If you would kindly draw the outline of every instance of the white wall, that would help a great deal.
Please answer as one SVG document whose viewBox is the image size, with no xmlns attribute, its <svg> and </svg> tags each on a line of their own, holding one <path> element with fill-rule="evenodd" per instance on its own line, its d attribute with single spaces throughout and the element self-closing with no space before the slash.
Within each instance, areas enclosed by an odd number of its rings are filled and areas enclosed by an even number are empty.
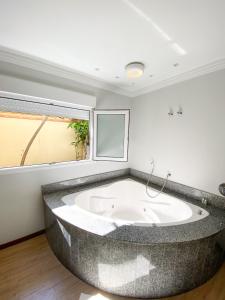
<svg viewBox="0 0 225 300">
<path fill-rule="evenodd" d="M 172 174 L 171 180 L 197 188 L 210 192 L 218 194 L 218 185 L 225 181 L 225 70 L 183 82 L 133 99 L 131 119 L 131 136 L 130 159 L 130 166 L 139 170 L 145 171 L 149 171 L 150 167 L 149 162 L 153 157 L 156 165 L 155 174 L 159 176 L 164 177 L 169 169 Z M 169 117 L 168 112 L 170 107 L 174 108 L 175 114 L 180 105 L 183 110 L 183 116 L 177 116 Z"/>
<path fill-rule="evenodd" d="M 96 103 L 96 97 L 93 95 L 86 94 L 60 87 L 49 85 L 41 82 L 29 81 L 23 78 L 19 78 L 7 75 L 8 74 L 0 74 L 0 91 L 9 92 L 44 98 L 78 104 L 88 106 L 95 107 Z M 1 68 L 1 63 L 0 66 Z"/>
<path fill-rule="evenodd" d="M 44 228 L 43 210 L 41 196 L 41 185 L 54 182 L 104 172 L 128 167 L 128 163 L 108 162 L 86 162 L 84 163 L 76 163 L 65 166 L 54 166 L 46 168 L 29 169 L 12 172 L 7 171 L 5 172 L 0 171 L 0 245 L 38 231 Z M 44 84 L 40 82 L 33 82 L 25 79 L 8 76 L 2 74 L 0 77 L 0 90 L 50 98 L 67 101 L 73 99 L 75 103 L 81 99 L 76 91 L 57 87 Z M 96 90 L 94 92 L 97 98 L 97 108 L 130 108 L 130 99 L 126 97 L 104 91 Z M 78 103 L 87 105 L 86 100 L 91 98 L 83 97 L 84 102 Z"/>
</svg>

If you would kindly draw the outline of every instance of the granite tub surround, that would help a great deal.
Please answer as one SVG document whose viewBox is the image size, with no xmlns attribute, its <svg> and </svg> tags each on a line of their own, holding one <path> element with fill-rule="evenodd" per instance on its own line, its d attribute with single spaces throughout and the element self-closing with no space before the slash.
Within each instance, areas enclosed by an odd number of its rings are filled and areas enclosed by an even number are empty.
<svg viewBox="0 0 225 300">
<path fill-rule="evenodd" d="M 206 199 L 207 203 L 213 206 L 220 208 L 225 209 L 225 197 L 216 195 L 208 192 L 204 191 L 191 187 L 175 182 L 168 180 L 165 191 L 168 193 L 173 193 L 173 191 L 175 195 L 181 195 L 187 198 L 188 199 L 193 199 L 201 201 L 202 199 Z M 148 179 L 149 175 L 147 173 L 133 169 L 130 169 L 130 175 L 146 183 Z M 160 177 L 156 176 L 153 175 L 151 179 L 151 183 L 157 190 L 157 187 L 161 187 L 163 185 L 164 179 Z"/>
<path fill-rule="evenodd" d="M 211 205 L 203 206 L 197 197 L 191 197 L 185 193 L 178 193 L 173 190 L 167 191 L 183 200 L 187 201 L 204 208 L 209 212 L 209 216 L 196 222 L 173 226 L 134 226 L 130 225 L 118 226 L 105 223 L 98 219 L 93 220 L 72 214 L 67 218 L 62 218 L 57 215 L 57 209 L 64 209 L 65 203 L 61 200 L 63 196 L 78 192 L 98 186 L 105 185 L 127 178 L 139 181 L 145 181 L 144 174 L 134 170 L 125 169 L 110 173 L 76 179 L 54 184 L 55 189 L 50 185 L 43 188 L 43 194 L 45 213 L 46 231 L 49 243 L 56 256 L 69 270 L 88 283 L 108 292 L 119 295 L 141 298 L 150 298 L 163 297 L 178 294 L 191 289 L 200 285 L 213 276 L 223 262 L 224 256 L 224 251 L 221 245 L 225 230 L 225 211 L 211 204 L 214 200 L 208 201 Z M 221 207 L 222 199 L 217 206 Z M 99 228 L 104 228 L 100 233 Z"/>
<path fill-rule="evenodd" d="M 92 184 L 98 184 L 106 181 L 109 180 L 117 179 L 122 177 L 126 178 L 128 177 L 130 173 L 130 169 L 128 168 L 124 168 L 126 169 L 121 169 L 119 170 L 101 173 L 73 179 L 68 180 L 49 184 L 42 186 L 42 191 L 44 194 L 59 191 L 73 189 L 80 188 L 83 186 L 86 188 L 87 185 Z"/>
</svg>

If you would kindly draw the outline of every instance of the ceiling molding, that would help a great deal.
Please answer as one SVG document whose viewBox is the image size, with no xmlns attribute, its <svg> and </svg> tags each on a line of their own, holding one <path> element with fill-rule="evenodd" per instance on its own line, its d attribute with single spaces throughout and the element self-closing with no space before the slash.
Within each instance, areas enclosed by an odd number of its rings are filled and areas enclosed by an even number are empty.
<svg viewBox="0 0 225 300">
<path fill-rule="evenodd" d="M 12 49 L 6 47 L 0 46 L 0 61 L 12 64 L 33 70 L 56 76 L 62 78 L 69 79 L 82 84 L 96 88 L 105 90 L 109 91 L 130 97 L 131 96 L 130 92 L 108 83 L 95 77 L 80 72 L 74 71 L 74 70 L 52 62 L 50 62 L 44 59 L 40 58 Z"/>
<path fill-rule="evenodd" d="M 31 55 L 23 53 L 19 51 L 0 46 L 0 61 L 12 64 L 47 74 L 53 75 L 62 78 L 72 80 L 77 83 L 80 83 L 94 88 L 101 89 L 112 92 L 129 97 L 133 98 L 171 85 L 197 77 L 213 72 L 220 70 L 225 69 L 225 58 L 220 59 L 212 62 L 206 65 L 198 67 L 189 71 L 183 73 L 166 79 L 162 78 L 157 80 L 157 82 L 135 91 L 130 91 L 123 89 L 92 76 L 79 72 L 75 71 L 71 69 L 40 58 L 35 57 Z"/>
<path fill-rule="evenodd" d="M 133 93 L 131 97 L 135 97 L 148 93 L 152 92 L 171 85 L 188 80 L 217 71 L 224 69 L 225 69 L 225 58 L 222 58 L 222 59 L 214 61 L 213 62 L 203 66 L 198 67 L 189 71 L 183 73 L 169 78 L 167 79 L 163 79 L 159 80 L 153 84 L 144 88 L 138 90 L 134 92 Z"/>
</svg>

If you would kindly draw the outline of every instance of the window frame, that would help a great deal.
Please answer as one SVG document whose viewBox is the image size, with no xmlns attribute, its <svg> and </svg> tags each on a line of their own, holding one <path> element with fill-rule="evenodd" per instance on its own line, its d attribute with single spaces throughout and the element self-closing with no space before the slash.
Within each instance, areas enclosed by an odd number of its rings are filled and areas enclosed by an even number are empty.
<svg viewBox="0 0 225 300">
<path fill-rule="evenodd" d="M 93 107 L 76 104 L 70 103 L 72 102 L 61 101 L 50 99 L 14 93 L 2 91 L 0 91 L 0 99 L 9 99 L 30 102 L 54 106 L 65 108 L 83 110 L 88 111 L 89 117 L 89 142 L 90 146 L 89 151 L 89 158 L 84 160 L 76 160 L 57 162 L 38 164 L 20 166 L 10 167 L 6 167 L 0 168 L 0 174 L 2 173 L 6 174 L 11 173 L 17 173 L 35 170 L 49 169 L 53 167 L 61 167 L 65 166 L 78 165 L 86 163 L 89 163 L 93 161 L 92 153 L 93 143 Z"/>
<path fill-rule="evenodd" d="M 93 110 L 93 152 L 92 156 L 94 161 L 105 161 L 124 162 L 128 162 L 129 144 L 129 139 L 130 119 L 130 109 L 95 109 L 97 110 Z M 125 129 L 124 138 L 124 150 L 123 157 L 102 156 L 97 156 L 97 133 L 98 135 L 97 129 L 98 125 L 97 124 L 97 116 L 101 114 L 110 115 L 116 115 L 116 114 L 125 116 L 125 122 L 124 131 Z"/>
</svg>

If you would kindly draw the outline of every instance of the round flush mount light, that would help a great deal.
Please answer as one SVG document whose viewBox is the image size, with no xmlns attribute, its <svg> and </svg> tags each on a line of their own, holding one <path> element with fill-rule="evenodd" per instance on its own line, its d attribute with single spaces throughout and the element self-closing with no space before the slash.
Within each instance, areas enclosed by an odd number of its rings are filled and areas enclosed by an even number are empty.
<svg viewBox="0 0 225 300">
<path fill-rule="evenodd" d="M 145 67 L 143 63 L 139 62 L 133 62 L 128 64 L 127 64 L 125 68 L 127 75 L 128 78 L 138 78 L 142 76 L 144 72 Z"/>
</svg>

